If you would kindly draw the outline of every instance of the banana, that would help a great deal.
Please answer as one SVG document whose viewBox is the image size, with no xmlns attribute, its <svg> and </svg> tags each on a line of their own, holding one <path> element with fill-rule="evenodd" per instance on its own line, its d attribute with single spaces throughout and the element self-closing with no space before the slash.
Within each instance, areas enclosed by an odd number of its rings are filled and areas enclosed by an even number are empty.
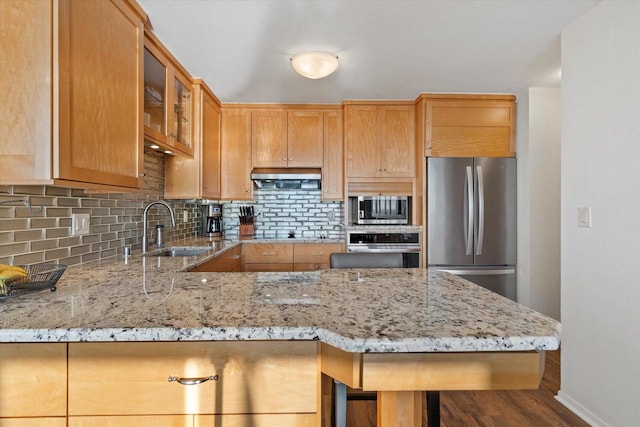
<svg viewBox="0 0 640 427">
<path fill-rule="evenodd" d="M 0 264 L 0 295 L 4 295 L 7 293 L 6 282 L 7 280 L 20 277 L 25 277 L 29 274 L 23 269 L 19 267 L 4 264 Z"/>
<path fill-rule="evenodd" d="M 20 267 L 6 264 L 0 264 L 0 274 L 4 272 L 5 271 L 16 271 L 22 273 L 22 275 L 26 276 L 28 274 L 25 270 Z"/>
<path fill-rule="evenodd" d="M 27 276 L 27 274 L 19 271 L 6 269 L 0 272 L 0 280 L 10 279 L 18 277 L 23 277 Z"/>
</svg>

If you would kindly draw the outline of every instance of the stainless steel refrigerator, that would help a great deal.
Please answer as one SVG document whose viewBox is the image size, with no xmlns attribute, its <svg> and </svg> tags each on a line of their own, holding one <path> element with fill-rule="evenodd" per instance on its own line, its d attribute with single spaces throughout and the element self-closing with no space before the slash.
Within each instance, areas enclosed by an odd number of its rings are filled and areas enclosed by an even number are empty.
<svg viewBox="0 0 640 427">
<path fill-rule="evenodd" d="M 427 259 L 429 268 L 448 271 L 516 301 L 516 158 L 427 158 Z"/>
</svg>

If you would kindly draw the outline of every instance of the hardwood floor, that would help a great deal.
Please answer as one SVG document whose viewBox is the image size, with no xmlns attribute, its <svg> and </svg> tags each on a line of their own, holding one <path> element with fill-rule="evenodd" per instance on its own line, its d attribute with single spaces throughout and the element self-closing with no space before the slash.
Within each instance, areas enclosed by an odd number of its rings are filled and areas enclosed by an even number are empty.
<svg viewBox="0 0 640 427">
<path fill-rule="evenodd" d="M 545 372 L 539 389 L 522 391 L 485 391 L 441 392 L 441 427 L 588 427 L 590 426 L 554 399 L 559 389 L 560 379 L 560 351 L 547 352 L 546 359 Z M 359 401 L 348 401 L 347 427 L 374 427 L 376 423 L 376 412 L 375 402 Z"/>
</svg>

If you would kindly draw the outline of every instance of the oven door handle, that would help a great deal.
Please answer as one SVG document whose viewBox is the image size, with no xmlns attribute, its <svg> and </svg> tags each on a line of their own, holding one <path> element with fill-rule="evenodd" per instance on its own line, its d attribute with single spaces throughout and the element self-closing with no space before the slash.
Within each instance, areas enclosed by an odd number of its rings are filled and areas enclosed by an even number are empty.
<svg viewBox="0 0 640 427">
<path fill-rule="evenodd" d="M 420 253 L 421 249 L 418 247 L 391 248 L 379 248 L 357 247 L 349 247 L 346 252 L 357 253 L 416 253 Z"/>
</svg>

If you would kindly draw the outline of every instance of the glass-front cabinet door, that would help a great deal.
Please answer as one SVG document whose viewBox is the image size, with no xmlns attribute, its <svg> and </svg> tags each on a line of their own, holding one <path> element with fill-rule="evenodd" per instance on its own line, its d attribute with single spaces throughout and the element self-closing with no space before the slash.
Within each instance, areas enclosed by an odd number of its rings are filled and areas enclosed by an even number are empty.
<svg viewBox="0 0 640 427">
<path fill-rule="evenodd" d="M 193 102 L 192 95 L 192 80 L 183 70 L 155 37 L 148 34 L 145 40 L 144 65 L 144 132 L 146 145 L 156 149 L 163 150 L 168 154 L 173 154 L 193 156 L 192 127 Z"/>
<path fill-rule="evenodd" d="M 166 113 L 165 101 L 167 92 L 166 88 L 167 74 L 167 67 L 147 48 L 145 48 L 144 55 L 144 132 L 146 136 L 152 139 L 156 142 L 167 142 Z"/>
<path fill-rule="evenodd" d="M 191 85 L 182 82 L 177 76 L 174 76 L 173 97 L 173 131 L 172 136 L 174 140 L 174 146 L 181 151 L 192 152 L 192 96 Z"/>
</svg>

